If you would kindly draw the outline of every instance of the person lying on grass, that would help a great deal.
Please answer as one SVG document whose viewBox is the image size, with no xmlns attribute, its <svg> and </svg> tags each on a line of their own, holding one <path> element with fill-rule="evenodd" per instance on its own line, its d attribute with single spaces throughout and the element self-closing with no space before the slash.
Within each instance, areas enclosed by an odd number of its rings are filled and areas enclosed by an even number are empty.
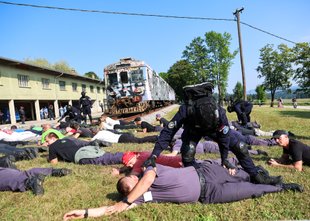
<svg viewBox="0 0 310 221">
<path fill-rule="evenodd" d="M 250 175 L 240 168 L 234 176 L 230 175 L 227 169 L 217 164 L 209 163 L 208 161 L 204 161 L 197 170 L 192 166 L 181 168 L 173 168 L 157 164 L 156 168 L 149 166 L 145 171 L 141 179 L 134 175 L 125 176 L 120 179 L 117 184 L 117 191 L 124 196 L 123 200 L 111 206 L 104 206 L 96 208 L 75 210 L 70 211 L 63 216 L 63 220 L 80 219 L 90 217 L 99 217 L 105 215 L 109 215 L 127 210 L 146 202 L 152 202 L 157 203 L 161 202 L 184 203 L 190 203 L 199 202 L 207 204 L 214 203 L 223 203 L 232 202 L 255 197 L 259 197 L 267 193 L 281 192 L 287 190 L 302 192 L 304 187 L 294 183 L 282 184 L 277 186 L 262 184 L 256 184 L 250 183 Z"/>
</svg>

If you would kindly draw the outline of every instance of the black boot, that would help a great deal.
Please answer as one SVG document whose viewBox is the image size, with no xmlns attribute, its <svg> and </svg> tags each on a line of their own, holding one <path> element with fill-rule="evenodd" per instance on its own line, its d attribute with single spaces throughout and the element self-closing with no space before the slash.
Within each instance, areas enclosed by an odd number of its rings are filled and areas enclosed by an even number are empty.
<svg viewBox="0 0 310 221">
<path fill-rule="evenodd" d="M 26 186 L 26 190 L 30 190 L 36 195 L 43 195 L 44 193 L 43 184 L 45 177 L 46 176 L 42 174 L 38 174 L 36 175 L 31 177 L 27 179 L 25 184 Z"/>
<path fill-rule="evenodd" d="M 24 148 L 24 149 L 28 155 L 29 159 L 33 159 L 37 157 L 38 155 L 38 148 L 30 147 L 28 148 Z"/>
<path fill-rule="evenodd" d="M 8 168 L 17 169 L 15 163 L 14 165 L 15 160 L 14 156 L 10 155 L 6 155 L 8 156 L 0 157 L 0 167 Z"/>
<path fill-rule="evenodd" d="M 282 183 L 282 177 L 280 176 L 270 176 L 263 171 L 261 170 L 259 170 L 257 174 L 253 179 L 253 182 L 259 184 L 260 184 L 277 185 Z"/>
<path fill-rule="evenodd" d="M 90 146 L 95 146 L 104 147 L 108 147 L 112 146 L 112 143 L 106 141 L 102 141 L 95 139 L 97 140 L 94 140 L 90 142 L 89 143 Z"/>
<path fill-rule="evenodd" d="M 268 153 L 265 151 L 258 149 L 257 150 L 258 155 L 261 155 L 268 156 Z"/>
<path fill-rule="evenodd" d="M 303 192 L 303 188 L 304 190 L 303 186 L 300 185 L 296 183 L 284 183 L 280 185 L 284 191 L 288 191 L 290 190 L 296 192 Z"/>
<path fill-rule="evenodd" d="M 68 175 L 72 173 L 72 170 L 64 168 L 60 168 L 62 169 L 52 169 L 52 173 L 51 176 L 60 177 Z"/>
<path fill-rule="evenodd" d="M 14 156 L 15 160 L 15 161 L 30 160 L 31 158 L 27 152 L 23 150 L 24 151 L 18 151 L 13 153 L 12 155 Z"/>
</svg>

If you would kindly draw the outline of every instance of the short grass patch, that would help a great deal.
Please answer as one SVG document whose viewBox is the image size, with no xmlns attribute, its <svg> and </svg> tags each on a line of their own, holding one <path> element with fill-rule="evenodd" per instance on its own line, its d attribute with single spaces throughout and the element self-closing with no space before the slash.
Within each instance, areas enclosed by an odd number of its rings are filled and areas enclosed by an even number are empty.
<svg viewBox="0 0 310 221">
<path fill-rule="evenodd" d="M 206 221 L 227 220 L 301 220 L 310 218 L 310 167 L 305 166 L 303 173 L 288 169 L 271 167 L 266 164 L 266 157 L 254 156 L 254 161 L 257 165 L 261 165 L 270 171 L 271 175 L 282 175 L 286 182 L 297 182 L 304 186 L 304 193 L 285 192 L 269 194 L 259 198 L 224 204 L 204 205 L 199 203 L 191 204 L 178 204 L 166 203 L 160 204 L 150 203 L 116 215 L 94 219 L 89 218 L 88 220 L 182 220 Z M 52 177 L 47 177 L 44 184 L 45 195 L 36 197 L 30 191 L 22 193 L 0 192 L 0 220 L 33 220 L 37 221 L 52 220 L 61 220 L 64 213 L 74 209 L 94 207 L 113 204 L 120 199 L 115 187 L 118 177 L 111 176 L 112 167 L 120 167 L 121 165 L 106 166 L 80 165 L 65 163 L 58 163 L 57 168 L 65 167 L 73 170 L 73 174 L 62 178 Z M 260 107 L 255 106 L 251 116 L 253 121 L 258 121 L 262 126 L 262 130 L 268 131 L 279 129 L 285 129 L 294 133 L 300 141 L 310 145 L 310 111 L 298 109 L 286 109 L 272 108 L 265 106 Z M 105 150 L 110 152 L 152 150 L 154 144 L 115 144 Z M 23 170 L 35 167 L 51 167 L 44 156 L 31 161 L 16 162 L 18 168 Z M 258 147 L 268 152 L 270 157 L 279 157 L 282 152 L 281 147 Z M 196 157 L 200 159 L 218 158 L 220 154 L 201 154 Z M 163 117 L 171 120 L 177 109 Z M 236 120 L 236 114 L 228 113 L 229 120 Z M 136 137 L 145 135 L 140 133 L 135 133 Z"/>
</svg>

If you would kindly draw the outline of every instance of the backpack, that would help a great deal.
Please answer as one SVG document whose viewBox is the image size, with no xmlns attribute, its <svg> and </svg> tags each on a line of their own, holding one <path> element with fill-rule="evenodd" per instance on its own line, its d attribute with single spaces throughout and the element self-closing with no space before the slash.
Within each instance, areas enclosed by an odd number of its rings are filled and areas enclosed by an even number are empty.
<svg viewBox="0 0 310 221">
<path fill-rule="evenodd" d="M 189 116 L 189 123 L 193 125 L 194 127 L 203 131 L 213 132 L 218 129 L 219 123 L 219 116 L 218 105 L 215 99 L 212 95 L 213 84 L 207 82 L 202 84 L 186 86 L 183 88 L 185 97 L 185 102 L 187 106 L 187 112 Z"/>
</svg>

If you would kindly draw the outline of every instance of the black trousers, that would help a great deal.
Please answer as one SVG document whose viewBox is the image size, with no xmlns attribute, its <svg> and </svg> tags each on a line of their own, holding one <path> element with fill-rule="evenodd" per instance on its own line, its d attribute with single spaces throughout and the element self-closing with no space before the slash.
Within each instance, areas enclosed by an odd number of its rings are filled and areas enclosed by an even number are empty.
<svg viewBox="0 0 310 221">
<path fill-rule="evenodd" d="M 158 136 L 156 135 L 152 136 L 148 136 L 140 138 L 138 138 L 131 134 L 127 133 L 126 134 L 122 134 L 119 139 L 118 143 L 148 143 L 146 142 L 155 143 L 157 140 Z"/>
</svg>

